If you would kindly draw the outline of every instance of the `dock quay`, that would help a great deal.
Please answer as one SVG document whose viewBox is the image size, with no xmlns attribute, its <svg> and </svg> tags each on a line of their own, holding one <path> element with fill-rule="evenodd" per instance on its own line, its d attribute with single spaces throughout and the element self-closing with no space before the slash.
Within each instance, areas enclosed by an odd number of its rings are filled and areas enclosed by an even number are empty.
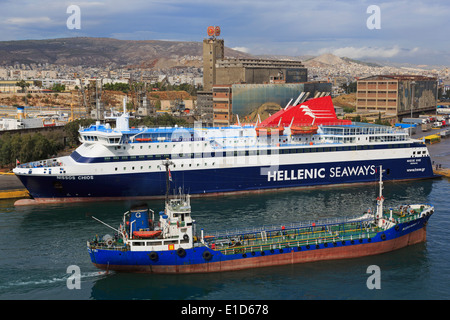
<svg viewBox="0 0 450 320">
<path fill-rule="evenodd" d="M 445 138 L 441 139 L 440 138 L 438 143 L 426 143 L 432 160 L 432 166 L 434 174 L 437 176 L 445 177 L 450 179 L 450 139 Z M 15 199 L 29 199 L 31 198 L 28 192 L 24 187 L 20 180 L 11 172 L 0 172 L 0 200 Z M 421 132 L 412 136 L 413 138 L 421 140 L 425 143 L 425 138 Z M 437 130 L 432 130 L 430 134 L 436 134 Z"/>
<path fill-rule="evenodd" d="M 24 187 L 18 178 L 12 173 L 8 172 L 4 173 L 5 172 L 0 172 L 0 200 L 5 199 L 25 198 L 29 198 L 30 196 L 28 192 Z"/>
<path fill-rule="evenodd" d="M 445 168 L 439 167 L 437 168 L 433 167 L 433 172 L 438 175 L 440 175 L 445 177 L 450 178 L 450 168 Z"/>
</svg>

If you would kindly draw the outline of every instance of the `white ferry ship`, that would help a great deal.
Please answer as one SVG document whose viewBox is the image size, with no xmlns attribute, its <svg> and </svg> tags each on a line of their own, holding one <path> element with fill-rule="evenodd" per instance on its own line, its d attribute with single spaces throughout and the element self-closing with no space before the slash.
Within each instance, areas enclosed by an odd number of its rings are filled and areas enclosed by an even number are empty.
<svg viewBox="0 0 450 320">
<path fill-rule="evenodd" d="M 13 170 L 27 189 L 35 202 L 86 201 L 136 199 L 145 199 L 164 196 L 166 187 L 163 161 L 169 159 L 174 163 L 171 172 L 178 187 L 182 187 L 192 195 L 245 192 L 324 185 L 377 182 L 377 167 L 382 166 L 386 171 L 385 180 L 421 179 L 434 177 L 430 158 L 426 145 L 421 141 L 410 138 L 406 130 L 370 124 L 356 123 L 337 119 L 330 96 L 288 106 L 259 124 L 204 128 L 200 126 L 191 128 L 175 127 L 143 128 L 130 128 L 128 123 L 129 115 L 125 112 L 116 119 L 116 127 L 99 123 L 79 130 L 81 144 L 71 155 L 19 165 Z M 19 200 L 16 204 L 27 204 L 31 200 Z"/>
</svg>

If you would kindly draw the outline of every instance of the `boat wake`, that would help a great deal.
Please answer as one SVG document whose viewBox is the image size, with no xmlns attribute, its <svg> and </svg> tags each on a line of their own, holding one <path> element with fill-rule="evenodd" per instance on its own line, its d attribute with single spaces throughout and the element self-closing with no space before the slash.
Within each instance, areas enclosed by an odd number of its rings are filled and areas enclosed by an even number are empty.
<svg viewBox="0 0 450 320">
<path fill-rule="evenodd" d="M 67 274 L 61 277 L 56 277 L 44 279 L 26 279 L 16 280 L 4 283 L 0 285 L 0 290 L 7 290 L 12 288 L 23 287 L 45 286 L 50 285 L 58 284 L 60 283 L 66 285 L 67 282 L 72 280 L 68 279 L 73 275 Z M 110 273 L 107 271 L 96 271 L 90 272 L 80 274 L 80 279 L 81 281 L 89 279 L 94 279 L 99 278 L 96 280 L 103 278 Z"/>
</svg>

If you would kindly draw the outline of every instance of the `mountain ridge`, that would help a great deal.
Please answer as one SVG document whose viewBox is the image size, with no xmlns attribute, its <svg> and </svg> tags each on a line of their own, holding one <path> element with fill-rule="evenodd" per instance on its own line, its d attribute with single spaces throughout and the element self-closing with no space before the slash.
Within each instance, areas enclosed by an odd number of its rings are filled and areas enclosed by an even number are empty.
<svg viewBox="0 0 450 320">
<path fill-rule="evenodd" d="M 70 38 L 62 38 L 35 40 L 20 40 L 0 41 L 0 66 L 12 66 L 16 64 L 44 64 L 92 67 L 103 67 L 107 66 L 111 68 L 131 66 L 131 67 L 154 68 L 168 68 L 180 66 L 189 66 L 202 67 L 202 55 L 203 46 L 202 42 L 190 41 L 148 40 L 122 40 L 113 38 L 93 37 L 74 37 Z M 348 65 L 354 63 L 372 67 L 394 66 L 393 64 L 375 61 L 364 61 L 341 57 L 329 53 L 325 53 L 318 56 L 308 55 L 299 56 L 279 55 L 255 55 L 225 47 L 225 58 L 249 58 L 272 59 L 302 61 L 306 67 L 326 67 L 340 65 Z M 180 57 L 191 56 L 198 58 L 188 62 L 180 62 Z"/>
<path fill-rule="evenodd" d="M 156 59 L 168 58 L 172 57 L 175 58 L 188 55 L 197 56 L 202 56 L 202 42 L 151 40 L 122 40 L 111 38 L 73 37 L 75 38 L 63 38 L 36 40 L 0 41 L 0 65 L 4 66 L 18 64 L 46 63 L 60 65 L 97 67 L 98 66 L 115 66 L 138 65 L 147 63 L 151 63 Z M 225 48 L 225 55 L 232 57 L 250 57 L 246 53 L 235 50 L 229 48 Z"/>
</svg>

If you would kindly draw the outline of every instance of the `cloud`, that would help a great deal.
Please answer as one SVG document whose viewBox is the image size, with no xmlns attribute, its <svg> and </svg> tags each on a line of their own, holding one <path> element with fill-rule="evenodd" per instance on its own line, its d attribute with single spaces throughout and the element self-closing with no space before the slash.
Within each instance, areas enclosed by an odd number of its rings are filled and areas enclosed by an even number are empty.
<svg viewBox="0 0 450 320">
<path fill-rule="evenodd" d="M 13 17 L 5 20 L 4 19 L 4 23 L 9 24 L 21 26 L 39 24 L 51 24 L 52 20 L 48 17 Z"/>
<path fill-rule="evenodd" d="M 203 0 L 100 0 L 61 1 L 39 0 L 1 0 L 0 25 L 4 32 L 0 33 L 0 40 L 41 39 L 67 36 L 115 37 L 121 39 L 148 40 L 169 39 L 187 41 L 201 41 L 206 35 L 206 28 L 210 25 L 220 25 L 225 45 L 243 52 L 257 54 L 301 55 L 328 52 L 357 59 L 368 58 L 401 59 L 405 57 L 432 60 L 425 52 L 430 48 L 442 52 L 450 52 L 446 25 L 450 11 L 450 2 L 446 0 L 425 1 L 415 0 L 382 1 L 379 5 L 381 9 L 381 30 L 369 30 L 365 24 L 370 15 L 366 11 L 370 4 L 377 4 L 367 0 L 306 0 L 302 1 L 280 0 L 238 1 L 232 5 L 226 0 L 207 1 Z M 65 10 L 71 3 L 81 8 L 81 30 L 68 30 L 65 23 L 69 16 Z"/>
<path fill-rule="evenodd" d="M 319 54 L 327 53 L 330 52 L 335 55 L 341 57 L 346 57 L 354 59 L 367 58 L 389 58 L 394 57 L 401 53 L 402 51 L 399 46 L 395 46 L 391 48 L 383 48 L 363 47 L 359 47 L 347 46 L 349 47 L 335 48 L 331 48 L 333 49 L 328 48 L 320 49 Z"/>
<path fill-rule="evenodd" d="M 231 49 L 239 51 L 246 53 L 250 53 L 250 49 L 246 47 L 234 47 Z"/>
</svg>

